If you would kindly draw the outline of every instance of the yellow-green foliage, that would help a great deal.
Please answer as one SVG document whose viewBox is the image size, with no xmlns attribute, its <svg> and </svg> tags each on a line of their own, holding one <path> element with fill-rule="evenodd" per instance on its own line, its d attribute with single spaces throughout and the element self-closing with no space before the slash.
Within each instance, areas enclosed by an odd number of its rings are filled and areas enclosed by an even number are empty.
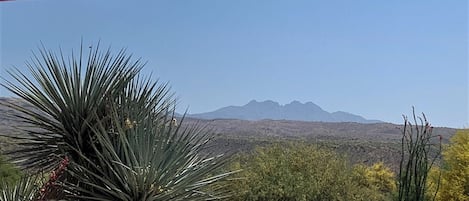
<svg viewBox="0 0 469 201">
<path fill-rule="evenodd" d="M 394 173 L 388 167 L 387 168 L 383 162 L 378 162 L 380 163 L 374 163 L 372 167 L 368 168 L 368 169 L 365 176 L 371 185 L 374 186 L 378 187 L 379 190 L 383 192 L 392 192 L 396 190 L 396 184 L 394 179 L 395 177 Z"/>
<path fill-rule="evenodd" d="M 386 166 L 383 162 L 379 162 L 374 164 L 370 167 L 360 164 L 354 166 L 352 174 L 353 180 L 358 186 L 360 191 L 365 192 L 360 195 L 366 195 L 366 198 L 363 198 L 363 200 L 369 199 L 370 200 L 391 200 L 393 193 L 397 190 L 395 176 L 391 169 Z"/>
<path fill-rule="evenodd" d="M 439 188 L 436 198 L 436 200 L 447 201 L 469 201 L 469 129 L 458 131 L 451 139 L 451 143 L 443 152 L 443 157 L 444 163 L 441 169 L 436 168 L 431 171 L 429 177 L 430 180 L 429 184 L 429 191 L 434 193 L 438 183 L 438 179 L 441 171 L 441 176 Z"/>
<path fill-rule="evenodd" d="M 425 195 L 427 200 L 433 200 L 434 196 L 435 198 L 435 200 L 440 200 L 435 194 L 436 191 L 441 189 L 441 170 L 439 167 L 435 166 L 433 166 L 430 170 L 428 174 L 428 176 L 426 190 L 427 188 L 426 195 Z"/>
<path fill-rule="evenodd" d="M 5 183 L 10 183 L 15 182 L 19 180 L 21 176 L 21 171 L 13 165 L 12 164 L 7 162 L 1 155 L 0 157 L 0 187 Z"/>
<path fill-rule="evenodd" d="M 231 168 L 244 170 L 235 176 L 237 178 L 233 183 L 233 191 L 238 193 L 229 200 L 310 200 L 315 201 L 328 200 L 332 201 L 337 200 L 370 200 L 370 197 L 377 198 L 372 200 L 385 200 L 385 196 L 375 188 L 366 188 L 357 182 L 364 181 L 369 185 L 375 185 L 375 183 L 384 183 L 383 189 L 392 188 L 388 186 L 388 183 L 382 181 L 388 179 L 387 171 L 383 179 L 379 178 L 380 173 L 389 170 L 381 166 L 377 166 L 378 171 L 370 170 L 370 182 L 364 175 L 358 174 L 352 174 L 352 169 L 347 166 L 345 160 L 332 151 L 320 149 L 313 145 L 297 144 L 287 145 L 275 145 L 271 147 L 263 148 L 258 148 L 254 154 L 250 155 L 240 156 L 237 161 L 233 163 Z"/>
</svg>

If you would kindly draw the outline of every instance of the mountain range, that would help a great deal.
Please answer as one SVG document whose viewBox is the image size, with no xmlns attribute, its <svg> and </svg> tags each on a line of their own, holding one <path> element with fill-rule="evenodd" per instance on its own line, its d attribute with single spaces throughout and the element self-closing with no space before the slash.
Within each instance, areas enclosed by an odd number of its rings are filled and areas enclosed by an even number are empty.
<svg viewBox="0 0 469 201">
<path fill-rule="evenodd" d="M 269 100 L 260 102 L 253 100 L 242 106 L 229 106 L 221 108 L 211 112 L 186 115 L 189 117 L 203 119 L 230 119 L 253 120 L 261 120 L 265 119 L 278 120 L 291 120 L 304 121 L 327 122 L 346 122 L 369 123 L 379 123 L 382 121 L 376 120 L 368 120 L 361 116 L 341 111 L 333 112 L 331 113 L 324 110 L 320 107 L 312 102 L 302 103 L 298 101 L 293 101 L 289 104 L 281 105 L 279 103 Z"/>
</svg>

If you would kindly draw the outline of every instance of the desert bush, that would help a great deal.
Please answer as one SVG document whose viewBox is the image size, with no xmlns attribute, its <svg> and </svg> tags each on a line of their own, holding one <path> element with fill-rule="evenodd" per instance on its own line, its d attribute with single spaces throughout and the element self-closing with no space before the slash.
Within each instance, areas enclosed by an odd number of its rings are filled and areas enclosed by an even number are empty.
<svg viewBox="0 0 469 201">
<path fill-rule="evenodd" d="M 443 155 L 443 164 L 441 168 L 434 168 L 430 173 L 428 186 L 430 190 L 430 195 L 432 195 L 439 189 L 436 194 L 436 200 L 443 201 L 449 200 L 458 201 L 464 201 L 469 200 L 469 130 L 466 129 L 457 131 L 455 135 L 451 139 L 449 145 L 444 148 Z M 439 185 L 437 181 L 441 181 Z"/>
<path fill-rule="evenodd" d="M 387 199 L 387 197 L 380 192 L 381 188 L 368 188 L 369 186 L 382 181 L 376 174 L 370 174 L 367 179 L 366 172 L 362 174 L 351 169 L 347 164 L 345 159 L 332 151 L 318 148 L 316 145 L 309 145 L 298 143 L 286 145 L 280 144 L 262 148 L 257 148 L 255 152 L 251 154 L 236 156 L 235 161 L 231 165 L 233 169 L 242 169 L 242 171 L 232 177 L 233 181 L 233 190 L 238 193 L 231 200 L 310 200 L 314 201 L 327 200 L 368 200 L 372 197 Z M 383 190 L 392 190 L 388 183 L 383 182 Z M 375 172 L 384 172 L 388 173 L 384 167 L 380 167 L 380 170 Z M 383 180 L 387 180 L 389 175 Z M 360 181 L 363 182 L 361 186 Z"/>
<path fill-rule="evenodd" d="M 353 167 L 352 176 L 352 180 L 357 187 L 356 191 L 360 193 L 355 193 L 355 197 L 354 200 L 376 200 L 374 201 L 383 200 L 392 200 L 394 195 L 396 192 L 396 182 L 394 172 L 389 168 L 382 162 L 378 162 L 371 166 L 367 166 L 362 164 L 358 164 Z"/>
</svg>

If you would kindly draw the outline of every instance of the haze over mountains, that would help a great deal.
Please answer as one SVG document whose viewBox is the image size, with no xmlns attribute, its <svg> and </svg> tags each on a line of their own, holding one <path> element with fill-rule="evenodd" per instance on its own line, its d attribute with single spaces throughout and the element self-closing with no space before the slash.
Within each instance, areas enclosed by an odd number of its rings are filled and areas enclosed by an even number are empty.
<svg viewBox="0 0 469 201">
<path fill-rule="evenodd" d="M 379 120 L 368 120 L 361 116 L 341 111 L 333 112 L 331 113 L 324 110 L 317 105 L 311 102 L 302 103 L 298 101 L 294 101 L 288 104 L 282 105 L 274 101 L 268 100 L 260 102 L 253 100 L 242 106 L 230 106 L 221 108 L 211 112 L 187 115 L 190 117 L 204 119 L 230 119 L 253 120 L 271 119 L 272 120 L 292 120 L 305 121 L 328 122 L 346 122 L 369 123 L 379 123 Z"/>
</svg>

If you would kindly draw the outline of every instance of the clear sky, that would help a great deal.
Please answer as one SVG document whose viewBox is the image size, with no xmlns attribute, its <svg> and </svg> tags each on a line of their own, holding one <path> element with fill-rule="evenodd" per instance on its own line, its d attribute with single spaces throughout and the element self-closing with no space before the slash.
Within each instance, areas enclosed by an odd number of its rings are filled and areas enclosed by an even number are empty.
<svg viewBox="0 0 469 201">
<path fill-rule="evenodd" d="M 227 105 L 243 105 L 254 98 L 259 101 L 274 100 L 283 105 L 297 99 L 302 102 L 311 101 L 330 112 L 341 110 L 361 115 L 369 119 L 375 119 L 402 124 L 402 114 L 410 115 L 412 106 L 416 107 L 417 112 L 425 112 L 430 121 L 436 126 L 468 127 L 468 93 L 468 2 L 459 0 L 437 1 L 428 0 L 416 1 L 343 1 L 327 0 L 321 1 L 229 0 L 107 1 L 85 0 L 75 1 L 53 0 L 18 0 L 0 3 L 0 29 L 1 39 L 0 75 L 6 77 L 5 70 L 13 66 L 23 68 L 26 61 L 42 42 L 47 47 L 56 50 L 60 47 L 66 52 L 79 47 L 81 38 L 90 45 L 100 40 L 103 47 L 111 46 L 115 51 L 125 46 L 130 52 L 148 62 L 144 71 L 163 81 L 168 81 L 179 98 L 179 107 L 183 110 L 188 106 L 190 113 L 208 112 Z M 11 96 L 5 89 L 0 89 L 0 96 Z"/>
</svg>

